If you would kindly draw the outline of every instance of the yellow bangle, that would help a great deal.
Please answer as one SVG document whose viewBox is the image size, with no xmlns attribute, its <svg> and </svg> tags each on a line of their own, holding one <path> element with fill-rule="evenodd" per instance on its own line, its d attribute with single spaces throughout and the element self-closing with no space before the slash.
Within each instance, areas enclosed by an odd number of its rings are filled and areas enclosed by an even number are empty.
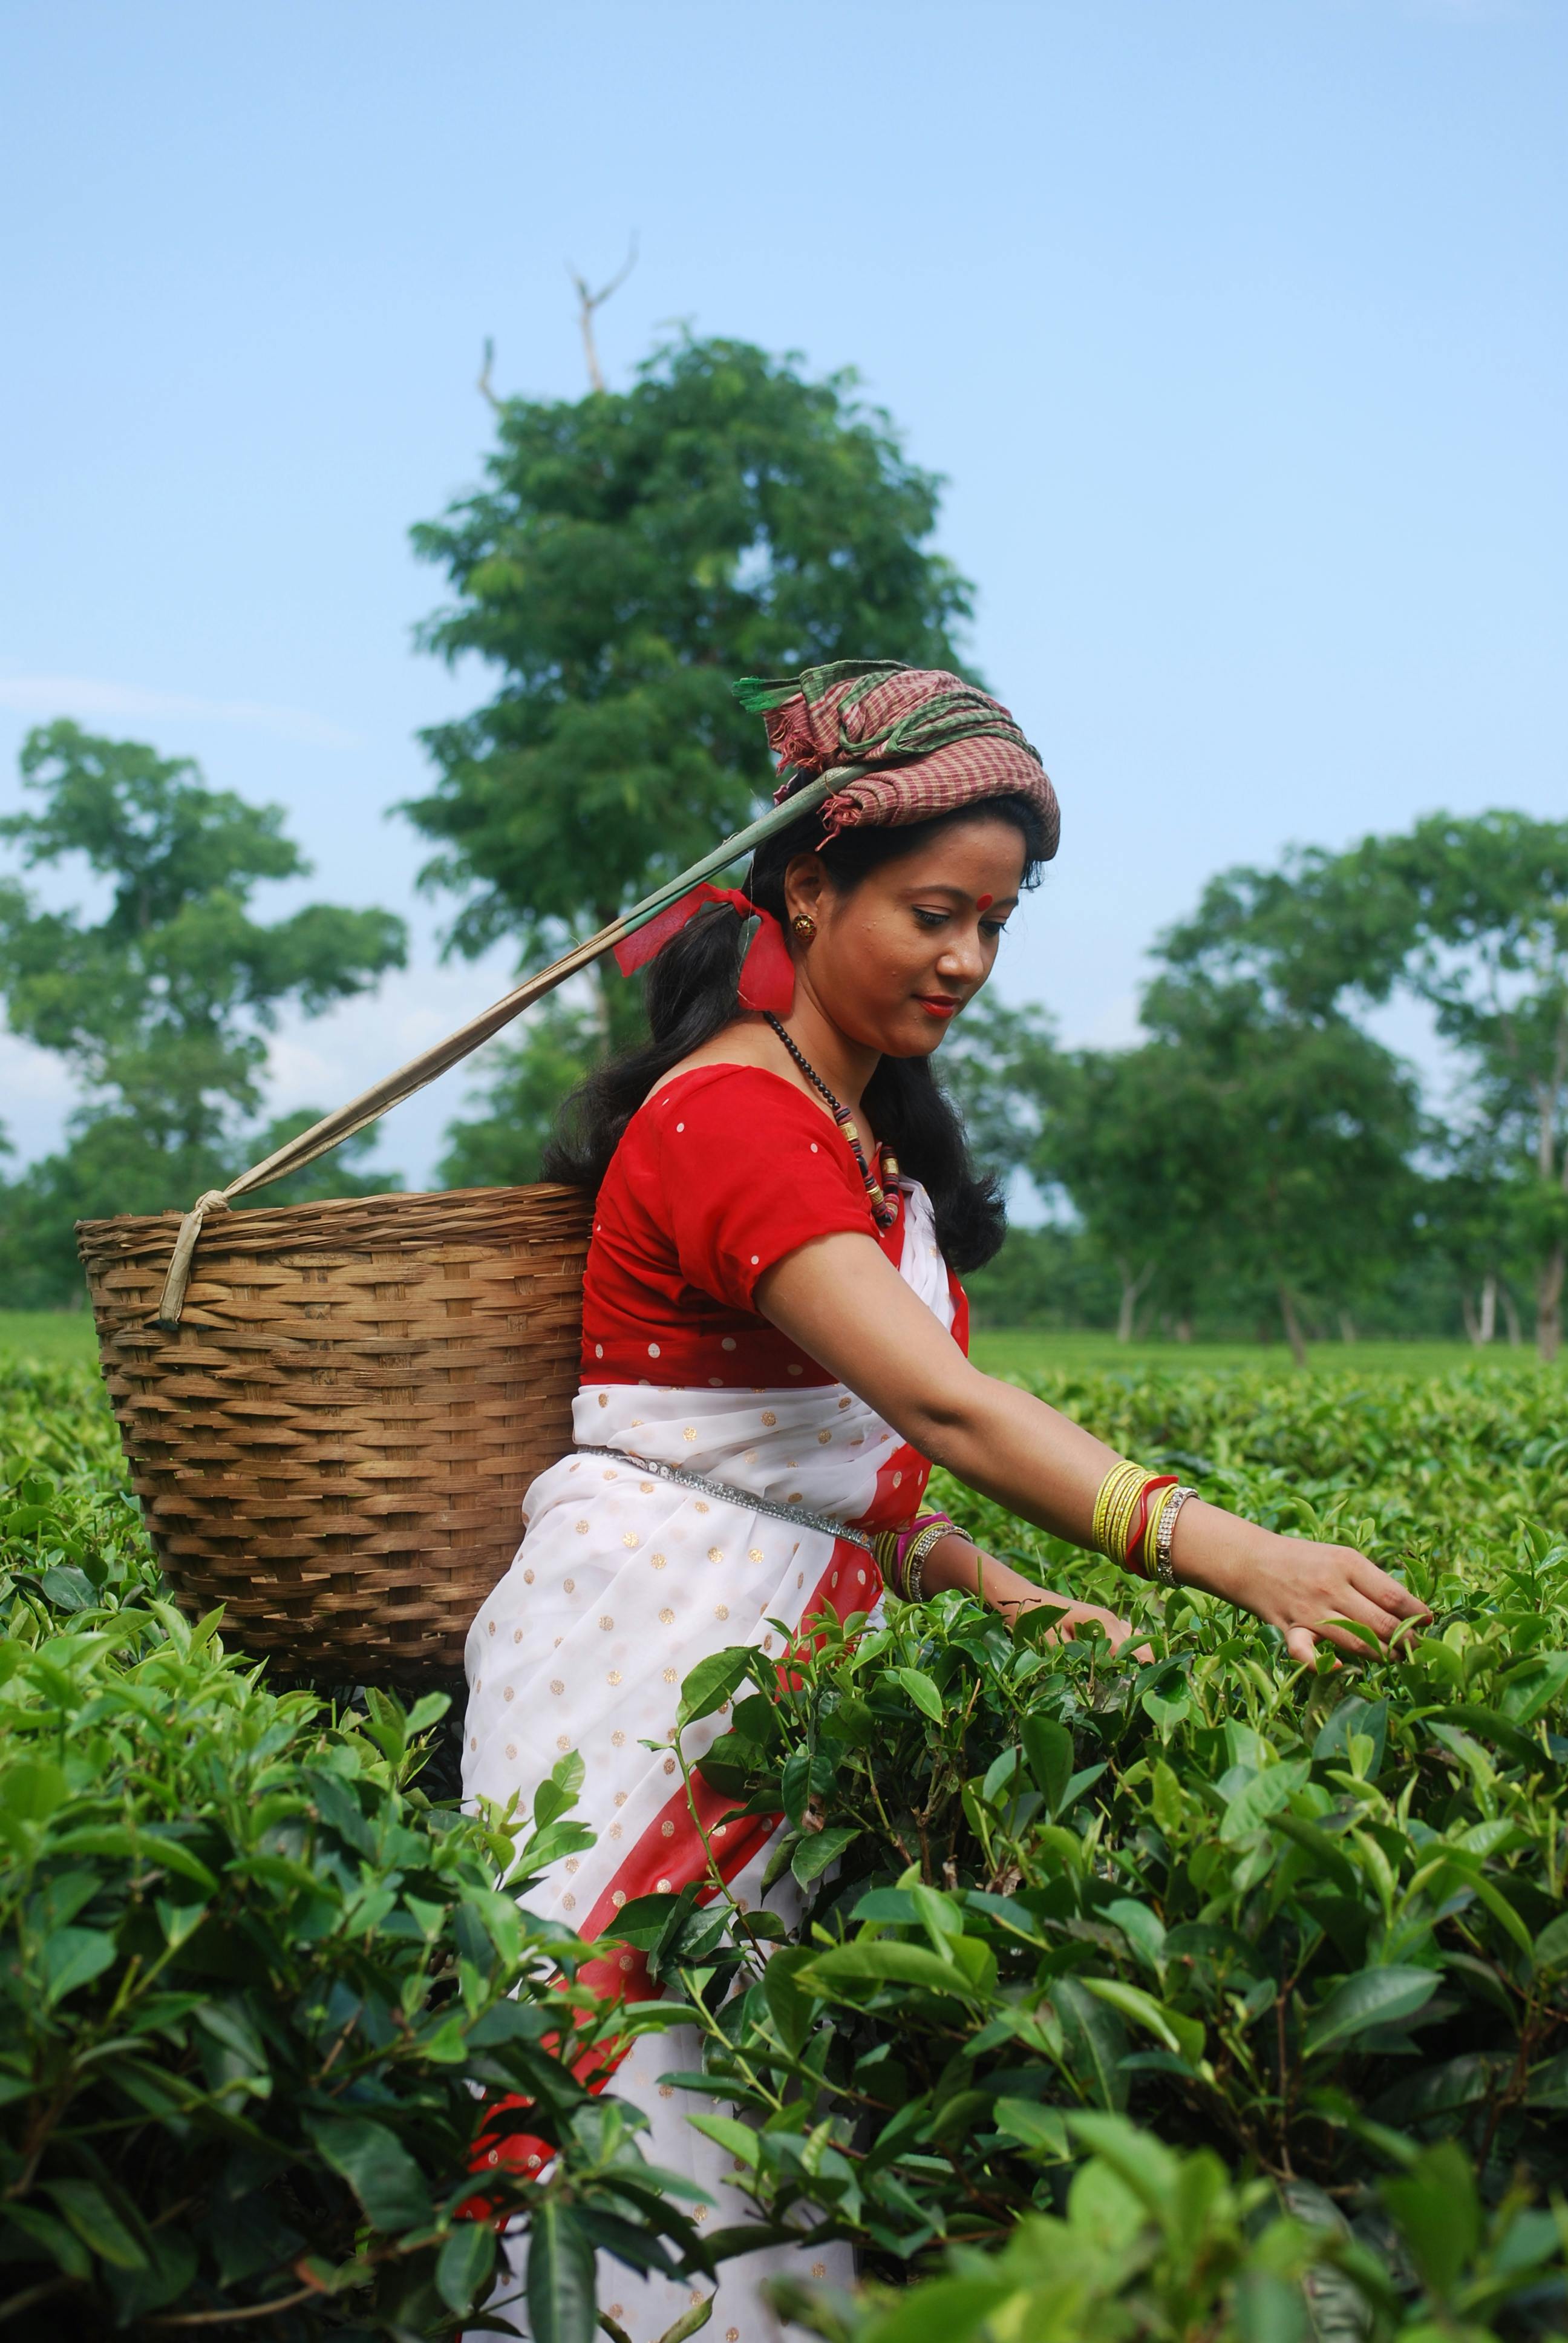
<svg viewBox="0 0 1568 2343">
<path fill-rule="evenodd" d="M 1112 1508 L 1124 1482 L 1137 1469 L 1124 1460 L 1114 1465 L 1103 1480 L 1097 1493 L 1093 1509 L 1091 1544 L 1096 1550 L 1108 1554 L 1107 1534 Z"/>
<path fill-rule="evenodd" d="M 1127 1530 L 1130 1523 L 1133 1496 L 1129 1491 L 1120 1491 L 1109 1516 L 1105 1541 L 1101 1550 L 1111 1559 L 1120 1562 L 1124 1558 Z"/>
<path fill-rule="evenodd" d="M 1143 1574 L 1151 1580 L 1156 1571 L 1160 1526 L 1171 1505 L 1177 1501 L 1179 1493 L 1177 1486 L 1162 1491 L 1150 1510 L 1141 1543 Z"/>
<path fill-rule="evenodd" d="M 1107 1474 L 1097 1494 L 1092 1516 L 1091 1546 L 1119 1564 L 1127 1563 L 1127 1539 L 1139 1498 L 1150 1475 L 1144 1468 L 1128 1460 L 1122 1460 Z"/>
<path fill-rule="evenodd" d="M 1110 1558 L 1121 1563 L 1125 1562 L 1128 1539 L 1133 1514 L 1145 1477 L 1139 1468 L 1134 1467 L 1118 1490 L 1110 1513 L 1105 1550 Z"/>
</svg>

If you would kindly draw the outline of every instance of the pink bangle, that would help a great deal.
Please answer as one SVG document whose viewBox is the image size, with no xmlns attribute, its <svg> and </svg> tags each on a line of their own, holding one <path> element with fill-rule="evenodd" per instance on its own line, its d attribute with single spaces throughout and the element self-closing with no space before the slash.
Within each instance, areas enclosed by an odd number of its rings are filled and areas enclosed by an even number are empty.
<svg viewBox="0 0 1568 2343">
<path fill-rule="evenodd" d="M 873 1548 L 889 1588 L 900 1600 L 915 1601 L 921 1599 L 918 1573 L 929 1548 L 940 1540 L 925 1534 L 935 1531 L 958 1533 L 950 1516 L 939 1512 L 922 1513 L 898 1528 L 879 1534 L 873 1540 Z M 910 1549 L 918 1538 L 922 1540 L 920 1550 L 913 1560 L 918 1580 L 911 1592 L 906 1566 Z"/>
</svg>

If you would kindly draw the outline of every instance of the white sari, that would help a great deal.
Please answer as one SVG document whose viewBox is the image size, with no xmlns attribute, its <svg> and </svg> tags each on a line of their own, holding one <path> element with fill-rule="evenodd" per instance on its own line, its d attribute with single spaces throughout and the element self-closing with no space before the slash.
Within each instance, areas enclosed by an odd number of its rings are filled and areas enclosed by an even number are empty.
<svg viewBox="0 0 1568 2343">
<path fill-rule="evenodd" d="M 737 1904 L 757 1903 L 779 1817 L 721 1823 L 732 1802 L 694 1779 L 689 1800 L 670 1751 L 681 1680 L 709 1654 L 742 1643 L 781 1656 L 802 1622 L 830 1609 L 842 1618 L 878 1604 L 881 1580 L 868 1546 L 832 1529 L 888 1527 L 915 1512 L 928 1467 L 867 1405 L 840 1383 L 757 1391 L 588 1383 L 573 1404 L 578 1451 L 537 1478 L 524 1498 L 524 1543 L 469 1631 L 464 1775 L 466 1796 L 528 1801 L 562 1753 L 577 1750 L 586 1769 L 578 1814 L 599 1834 L 593 1849 L 558 1863 L 529 1895 L 529 1906 L 593 1939 L 612 1932 L 617 1911 L 632 1898 L 711 1879 L 703 1830 Z M 651 2160 L 692 2178 L 716 2200 L 696 2217 L 714 2227 L 746 2220 L 755 2208 L 728 2183 L 733 2160 L 686 2123 L 681 2100 L 659 2075 L 700 2065 L 697 2029 L 686 2026 L 635 2042 L 609 2085 L 649 2119 L 641 2145 Z M 725 2263 L 709 2330 L 719 2343 L 762 2343 L 781 2330 L 756 2291 L 760 2278 L 785 2271 L 849 2283 L 854 2259 L 847 2245 L 818 2248 L 770 2247 Z M 708 2290 L 638 2276 L 601 2256 L 599 2301 L 636 2343 L 653 2343 Z M 955 1309 L 924 1189 L 902 1181 L 905 1217 L 900 1275 L 948 1329 Z M 617 1948 L 594 1968 L 594 1980 L 638 1999 L 651 1992 L 639 1956 Z M 682 1745 L 689 1765 L 725 1726 L 722 1715 L 687 1729 Z M 768 1899 L 787 1923 L 798 1916 L 799 1895 L 787 1873 Z M 638 1459 L 725 1486 L 693 1489 L 638 1469 Z M 504 2292 L 521 2284 L 520 2250 Z"/>
</svg>

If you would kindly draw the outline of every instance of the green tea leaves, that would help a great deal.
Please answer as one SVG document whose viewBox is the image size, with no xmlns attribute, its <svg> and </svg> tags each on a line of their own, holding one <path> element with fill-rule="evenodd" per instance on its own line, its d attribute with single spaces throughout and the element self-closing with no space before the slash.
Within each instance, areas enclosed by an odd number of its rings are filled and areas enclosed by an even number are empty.
<svg viewBox="0 0 1568 2343">
<path fill-rule="evenodd" d="M 1419 2012 L 1436 1990 L 1440 1980 L 1433 1971 L 1404 1967 L 1366 1968 L 1344 1979 L 1332 1993 L 1307 2026 L 1302 2047 L 1307 2056 L 1321 2055 L 1372 2027 L 1389 2025 Z"/>
<path fill-rule="evenodd" d="M 308 2128 L 325 2161 L 349 2183 L 368 2217 L 379 2227 L 391 2230 L 427 2226 L 432 2217 L 429 2194 L 419 2167 L 393 2133 L 367 2117 L 347 2116 L 313 2120 Z"/>
<path fill-rule="evenodd" d="M 597 2324 L 594 2249 L 591 2241 L 571 2210 L 559 2197 L 550 2197 L 538 2207 L 528 2244 L 527 2298 L 529 2329 L 536 2343 L 593 2343 Z"/>
</svg>

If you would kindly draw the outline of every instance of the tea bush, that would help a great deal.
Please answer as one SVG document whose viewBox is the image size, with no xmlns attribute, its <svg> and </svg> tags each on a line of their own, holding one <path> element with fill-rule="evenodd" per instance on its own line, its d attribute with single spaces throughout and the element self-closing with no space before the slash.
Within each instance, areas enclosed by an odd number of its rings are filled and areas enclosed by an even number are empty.
<svg viewBox="0 0 1568 2343">
<path fill-rule="evenodd" d="M 750 1946 L 767 1915 L 630 1910 L 706 2033 L 705 2080 L 745 2116 L 697 2115 L 731 2149 L 766 2215 L 815 2236 L 852 2236 L 885 2278 L 940 2247 L 955 2258 L 926 2310 L 819 2305 L 826 2333 L 1199 2333 L 1217 2319 L 1269 2334 L 1280 2283 L 1319 2308 L 1350 2288 L 1357 2323 L 1562 2324 L 1568 2147 L 1568 1931 L 1563 1759 L 1568 1755 L 1568 1476 L 1558 1380 L 1473 1373 L 1421 1387 L 1172 1376 L 1086 1379 L 1046 1393 L 1130 1451 L 1271 1523 L 1346 1537 L 1405 1575 L 1436 1614 L 1407 1660 L 1293 1668 L 1272 1634 L 1203 1595 L 1147 1592 L 949 1488 L 948 1502 L 991 1547 L 1136 1617 L 1149 1658 L 1113 1660 L 1101 1639 L 1056 1651 L 953 1595 L 858 1636 L 832 1635 L 784 1690 L 739 1651 L 689 1680 L 689 1714 L 735 1703 L 701 1769 L 742 1806 L 787 1814 L 779 1857 L 813 1896 L 804 1928 L 760 1972 Z M 1071 2265 L 1080 2310 L 1050 2310 L 1051 2268 Z"/>
<path fill-rule="evenodd" d="M 574 2050 L 597 2046 L 612 2013 L 586 1991 L 548 1989 L 552 1971 L 574 1972 L 581 1946 L 530 1920 L 515 1898 L 543 1865 L 588 1838 L 568 1816 L 579 1768 L 565 1758 L 519 1833 L 431 1805 L 418 1786 L 423 1739 L 446 1695 L 337 1715 L 310 1693 L 270 1691 L 262 1672 L 223 1654 L 213 1616 L 194 1628 L 165 1599 L 122 1484 L 111 1426 L 85 1377 L 41 1372 L 13 1380 L 0 1431 L 0 2328 L 22 2337 L 86 2338 L 257 2320 L 267 2336 L 448 2336 L 492 2277 L 498 2217 L 542 2222 L 551 2249 L 529 2273 L 537 2329 L 592 2330 L 592 2247 L 608 2245 L 642 2266 L 683 2269 L 697 2250 L 689 2225 L 636 2151 L 629 2109 L 588 2095 L 551 2047 L 569 2011 Z M 560 2147 L 547 2182 L 489 2151 L 482 2184 L 492 2221 L 463 2218 L 483 2109 L 474 2084 L 530 2101 L 529 2129 Z"/>
<path fill-rule="evenodd" d="M 938 1499 L 1020 1567 L 1136 1615 L 1150 1657 L 1116 1659 L 1098 1639 L 1059 1650 L 954 1596 L 819 1648 L 786 1687 L 745 1650 L 704 1664 L 684 1688 L 688 1721 L 728 1710 L 705 1766 L 737 1805 L 786 1813 L 779 1855 L 809 1898 L 799 1930 L 723 1897 L 647 1898 L 620 1916 L 670 1996 L 638 2025 L 696 2017 L 706 2048 L 688 2099 L 777 2232 L 856 2241 L 868 2279 L 853 2298 L 795 2287 L 783 2308 L 841 2343 L 1231 2338 L 1255 2343 L 1562 2332 L 1568 2154 L 1568 1966 L 1563 1761 L 1568 1754 L 1568 1450 L 1561 1377 L 1483 1368 L 1429 1380 L 1176 1373 L 1060 1377 L 1040 1388 L 1116 1443 L 1278 1528 L 1346 1536 L 1410 1578 L 1436 1614 L 1407 1661 L 1294 1669 L 1268 1631 L 1201 1595 L 1153 1594 L 950 1486 Z M 0 2039 L 0 2321 L 21 2337 L 155 2333 L 289 2298 L 265 2333 L 442 2335 L 487 2281 L 493 2232 L 459 2216 L 482 2117 L 469 2078 L 532 2100 L 529 2126 L 561 2147 L 547 2186 L 503 2166 L 483 2182 L 491 2207 L 537 2224 L 529 2318 L 544 2343 L 588 2343 L 595 2245 L 691 2272 L 706 2258 L 611 2098 L 589 2099 L 554 2056 L 543 1973 L 582 1951 L 516 1911 L 517 1875 L 567 1846 L 570 1769 L 545 1801 L 532 1850 L 424 1796 L 419 1769 L 434 1713 L 373 1701 L 363 1715 L 269 1684 L 164 1602 L 91 1378 L 35 1370 L 0 1398 L 0 1768 L 5 1846 Z M 609 2037 L 615 2015 L 570 1988 L 574 2050 Z"/>
</svg>

